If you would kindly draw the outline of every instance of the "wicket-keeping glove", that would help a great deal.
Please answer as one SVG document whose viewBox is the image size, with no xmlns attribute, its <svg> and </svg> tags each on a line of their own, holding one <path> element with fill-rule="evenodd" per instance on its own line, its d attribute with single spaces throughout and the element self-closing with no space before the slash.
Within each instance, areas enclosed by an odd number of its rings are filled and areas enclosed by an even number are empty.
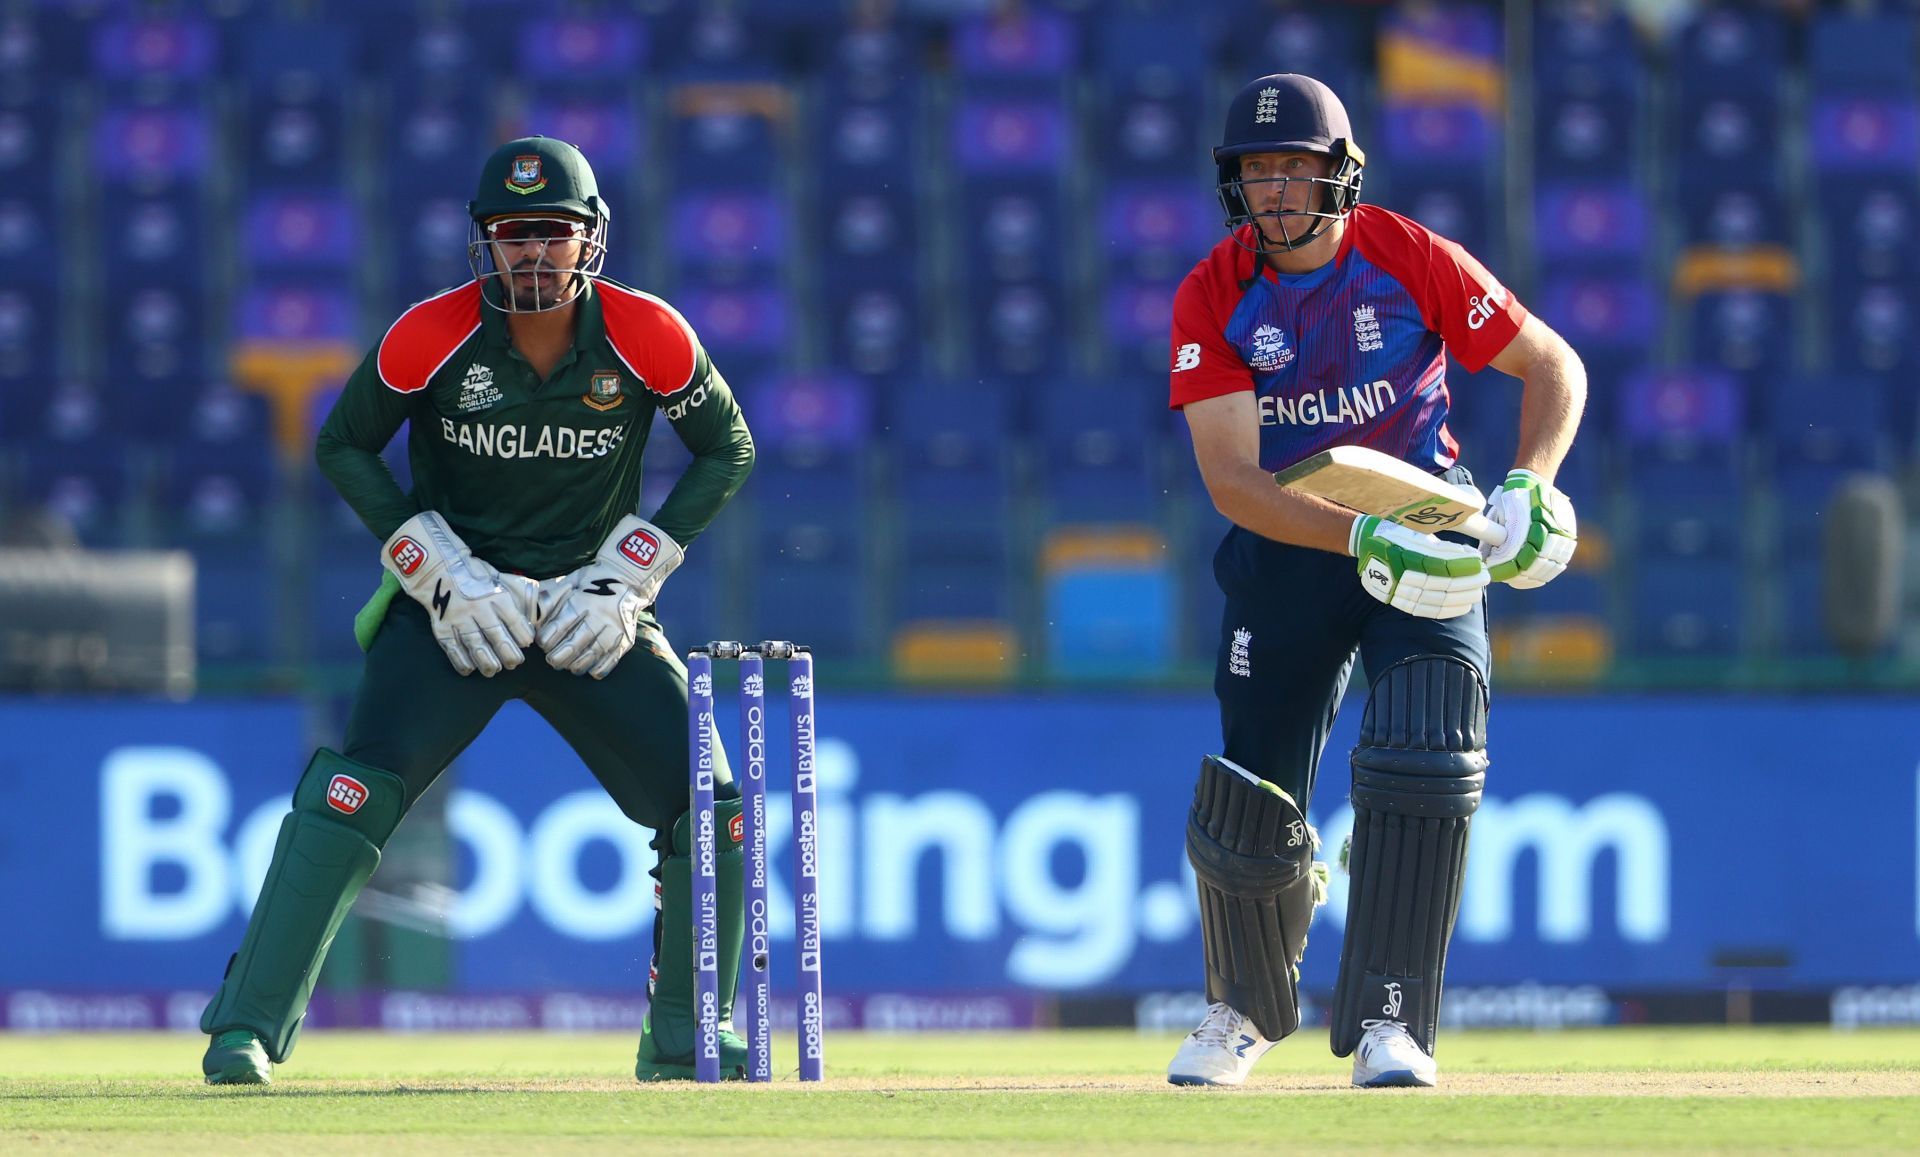
<svg viewBox="0 0 1920 1157">
<path fill-rule="evenodd" d="M 538 640 L 553 668 L 604 678 L 635 643 L 638 614 L 655 601 L 661 585 L 684 558 L 682 547 L 660 529 L 632 514 L 619 523 L 591 562 L 563 578 L 559 587 L 543 589 Z"/>
<path fill-rule="evenodd" d="M 1501 488 L 1494 494 L 1486 516 L 1507 530 L 1507 539 L 1497 547 L 1484 543 L 1480 550 L 1492 580 L 1523 589 L 1541 586 L 1564 572 L 1577 547 L 1577 526 L 1573 506 L 1563 493 L 1528 470 L 1512 469 Z"/>
<path fill-rule="evenodd" d="M 383 567 L 396 578 L 407 593 L 427 609 L 434 636 L 457 672 L 464 676 L 476 670 L 488 678 L 525 660 L 523 648 L 534 643 L 535 629 L 528 612 L 534 604 L 534 581 L 520 576 L 502 575 L 485 561 L 478 559 L 435 511 L 425 511 L 404 522 L 384 544 L 381 557 Z"/>
<path fill-rule="evenodd" d="M 1410 615 L 1443 620 L 1467 613 L 1478 604 L 1490 577 L 1476 549 L 1415 532 L 1378 516 L 1364 515 L 1356 518 L 1350 533 L 1349 549 L 1357 559 L 1361 585 L 1374 597 Z"/>
</svg>

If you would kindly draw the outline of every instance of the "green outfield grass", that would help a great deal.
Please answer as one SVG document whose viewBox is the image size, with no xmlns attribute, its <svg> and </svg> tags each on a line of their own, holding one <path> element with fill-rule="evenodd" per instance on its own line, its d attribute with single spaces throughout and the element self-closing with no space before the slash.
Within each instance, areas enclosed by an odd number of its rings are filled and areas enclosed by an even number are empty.
<svg viewBox="0 0 1920 1157">
<path fill-rule="evenodd" d="M 825 1085 L 640 1086 L 630 1079 L 633 1040 L 626 1035 L 405 1035 L 316 1031 L 268 1089 L 207 1088 L 198 1077 L 202 1037 L 163 1035 L 0 1036 L 0 1152 L 409 1152 L 454 1154 L 625 1151 L 664 1145 L 674 1152 L 798 1154 L 824 1152 L 1215 1153 L 1241 1148 L 1391 1151 L 1882 1152 L 1920 1150 L 1920 1031 L 1625 1029 L 1539 1033 L 1454 1032 L 1443 1039 L 1439 1090 L 1354 1090 L 1320 1033 L 1304 1033 L 1269 1054 L 1242 1090 L 1173 1089 L 1161 1077 L 1177 1038 L 1117 1031 L 976 1035 L 832 1036 Z M 687 1149 L 702 1139 L 731 1142 L 727 1148 Z"/>
</svg>

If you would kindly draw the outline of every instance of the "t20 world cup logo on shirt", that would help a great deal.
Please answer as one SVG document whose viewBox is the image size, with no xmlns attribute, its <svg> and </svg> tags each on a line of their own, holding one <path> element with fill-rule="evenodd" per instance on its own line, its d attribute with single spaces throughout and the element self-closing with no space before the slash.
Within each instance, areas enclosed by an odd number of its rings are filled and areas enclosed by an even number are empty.
<svg viewBox="0 0 1920 1157">
<path fill-rule="evenodd" d="M 1294 361 L 1295 351 L 1287 345 L 1283 329 L 1268 325 L 1262 325 L 1255 330 L 1252 336 L 1252 345 L 1249 367 L 1257 372 L 1270 372 L 1284 367 Z"/>
</svg>

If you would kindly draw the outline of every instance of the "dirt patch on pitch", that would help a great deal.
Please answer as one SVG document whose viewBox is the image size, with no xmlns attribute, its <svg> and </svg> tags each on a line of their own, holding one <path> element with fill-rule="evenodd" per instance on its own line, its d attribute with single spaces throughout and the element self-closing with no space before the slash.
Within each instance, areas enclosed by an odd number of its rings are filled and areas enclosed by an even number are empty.
<svg viewBox="0 0 1920 1157">
<path fill-rule="evenodd" d="M 1246 1096 L 1344 1092 L 1354 1095 L 1624 1097 L 1817 1097 L 1920 1096 L 1920 1073 L 1853 1070 L 1824 1072 L 1710 1072 L 1444 1073 L 1439 1089 L 1355 1090 L 1344 1075 L 1289 1074 L 1255 1077 L 1239 1089 L 1175 1088 L 1156 1074 L 1113 1078 L 955 1076 L 833 1077 L 816 1086 L 789 1079 L 754 1087 L 731 1082 L 721 1087 L 750 1097 L 766 1090 L 888 1094 L 942 1092 L 1127 1093 L 1184 1096 Z M 470 1093 L 617 1093 L 662 1096 L 716 1089 L 682 1081 L 643 1085 L 627 1080 L 556 1080 L 447 1081 L 419 1080 L 398 1084 L 372 1081 L 288 1080 L 256 1093 L 299 1095 L 431 1096 Z"/>
</svg>

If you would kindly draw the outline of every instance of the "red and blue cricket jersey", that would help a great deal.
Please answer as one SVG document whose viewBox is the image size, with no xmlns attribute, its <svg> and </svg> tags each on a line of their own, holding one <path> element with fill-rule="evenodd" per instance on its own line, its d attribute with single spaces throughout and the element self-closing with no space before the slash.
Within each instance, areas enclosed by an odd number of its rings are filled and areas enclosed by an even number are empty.
<svg viewBox="0 0 1920 1157">
<path fill-rule="evenodd" d="M 1308 274 L 1280 274 L 1268 268 L 1253 282 L 1252 225 L 1222 241 L 1193 269 L 1175 293 L 1172 330 L 1171 406 L 1248 390 L 1256 394 L 1260 425 L 1260 465 L 1275 472 L 1335 445 L 1365 445 L 1437 473 L 1453 465 L 1459 448 L 1446 425 L 1451 401 L 1445 377 L 1448 351 L 1472 373 L 1486 366 L 1516 335 L 1529 314 L 1464 248 L 1391 211 L 1364 204 L 1353 209 L 1335 259 Z"/>
</svg>

